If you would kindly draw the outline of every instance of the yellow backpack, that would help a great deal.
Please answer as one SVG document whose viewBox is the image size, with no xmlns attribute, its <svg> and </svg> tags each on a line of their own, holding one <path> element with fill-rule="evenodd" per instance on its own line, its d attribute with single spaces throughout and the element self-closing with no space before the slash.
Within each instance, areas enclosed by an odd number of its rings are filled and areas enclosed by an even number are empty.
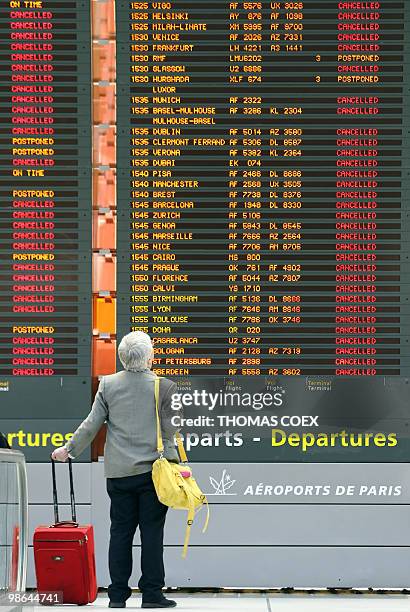
<svg viewBox="0 0 410 612">
<path fill-rule="evenodd" d="M 152 473 L 152 477 L 158 498 L 163 504 L 175 509 L 183 509 L 188 511 L 187 518 L 187 525 L 182 556 L 186 558 L 187 548 L 196 508 L 200 508 L 205 503 L 207 507 L 207 514 L 203 529 L 203 533 L 207 529 L 209 518 L 209 508 L 207 499 L 200 489 L 195 479 L 192 475 L 192 471 L 187 464 L 187 458 L 179 432 L 176 433 L 177 443 L 181 464 L 170 462 L 163 456 L 164 449 L 162 437 L 158 406 L 159 402 L 159 376 L 154 380 L 155 388 L 155 401 L 157 428 L 157 449 L 160 456 L 153 464 Z M 180 472 L 190 471 L 191 476 L 185 478 Z"/>
</svg>

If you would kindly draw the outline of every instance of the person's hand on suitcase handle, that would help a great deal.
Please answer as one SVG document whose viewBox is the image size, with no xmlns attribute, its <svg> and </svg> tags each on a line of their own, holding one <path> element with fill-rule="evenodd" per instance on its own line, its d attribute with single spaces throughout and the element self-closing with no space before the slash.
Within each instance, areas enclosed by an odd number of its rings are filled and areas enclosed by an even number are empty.
<svg viewBox="0 0 410 612">
<path fill-rule="evenodd" d="M 66 462 L 69 456 L 69 454 L 64 445 L 62 447 L 55 449 L 51 454 L 52 459 L 55 460 L 62 462 Z"/>
</svg>

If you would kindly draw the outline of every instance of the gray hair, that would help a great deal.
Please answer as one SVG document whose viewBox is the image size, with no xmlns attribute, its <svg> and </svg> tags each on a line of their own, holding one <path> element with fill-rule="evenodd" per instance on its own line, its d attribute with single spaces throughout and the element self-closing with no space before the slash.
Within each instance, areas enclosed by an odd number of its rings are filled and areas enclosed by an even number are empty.
<svg viewBox="0 0 410 612">
<path fill-rule="evenodd" d="M 151 339 L 149 335 L 141 331 L 133 331 L 123 337 L 118 347 L 118 355 L 124 369 L 134 371 L 148 368 L 148 364 L 149 360 L 152 356 L 153 349 Z"/>
</svg>

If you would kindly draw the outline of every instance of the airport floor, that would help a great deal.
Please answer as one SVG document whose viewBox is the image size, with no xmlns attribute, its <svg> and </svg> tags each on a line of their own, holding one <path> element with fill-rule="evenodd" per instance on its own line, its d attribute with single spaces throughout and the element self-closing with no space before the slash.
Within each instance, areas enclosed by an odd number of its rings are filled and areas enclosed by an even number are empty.
<svg viewBox="0 0 410 612">
<path fill-rule="evenodd" d="M 297 592 L 291 594 L 281 593 L 189 593 L 179 592 L 175 594 L 166 593 L 167 597 L 173 599 L 177 602 L 177 607 L 172 609 L 188 612 L 410 612 L 410 595 L 397 592 L 387 594 L 351 593 L 334 594 L 317 591 L 313 593 Z M 99 595 L 98 599 L 86 607 L 92 612 L 101 612 L 108 609 L 108 599 L 106 593 Z M 44 606 L 32 606 L 26 605 L 22 607 L 14 606 L 6 606 L 2 608 L 2 612 L 36 612 L 44 610 Z M 127 602 L 127 609 L 133 610 L 141 608 L 141 598 L 140 594 L 134 594 Z M 80 608 L 72 605 L 52 606 L 53 612 L 67 612 L 67 608 Z"/>
<path fill-rule="evenodd" d="M 183 593 L 179 592 L 175 594 L 166 593 L 167 597 L 177 601 L 177 610 L 188 612 L 410 612 L 410 595 L 395 593 L 385 595 L 371 594 L 331 594 L 327 592 L 317 592 L 312 594 L 300 593 L 285 594 L 281 593 L 260 594 L 250 593 Z M 91 606 L 94 612 L 107 609 L 108 601 L 106 594 L 102 594 Z M 134 594 L 127 602 L 127 609 L 140 608 L 141 599 L 139 594 Z M 54 612 L 62 612 L 63 608 L 52 607 Z"/>
</svg>

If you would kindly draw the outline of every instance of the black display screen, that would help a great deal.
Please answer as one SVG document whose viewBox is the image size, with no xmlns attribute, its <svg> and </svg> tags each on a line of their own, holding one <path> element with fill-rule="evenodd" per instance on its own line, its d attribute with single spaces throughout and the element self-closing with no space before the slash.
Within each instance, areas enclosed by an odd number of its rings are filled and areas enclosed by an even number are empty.
<svg viewBox="0 0 410 612">
<path fill-rule="evenodd" d="M 119 2 L 117 50 L 119 63 L 118 89 L 119 328 L 123 331 L 143 328 L 154 336 L 157 347 L 157 371 L 163 375 L 278 376 L 325 374 L 341 376 L 409 375 L 408 213 L 405 195 L 408 184 L 408 130 L 405 2 L 301 2 L 246 2 L 208 3 L 206 11 L 190 2 Z"/>
<path fill-rule="evenodd" d="M 75 418 L 87 412 L 90 400 L 91 254 L 91 174 L 90 17 L 88 4 L 79 1 L 11 0 L 2 5 L 0 12 L 0 199 L 0 363 L 1 419 L 22 419 L 21 426 L 26 429 L 31 419 L 58 418 Z"/>
</svg>

